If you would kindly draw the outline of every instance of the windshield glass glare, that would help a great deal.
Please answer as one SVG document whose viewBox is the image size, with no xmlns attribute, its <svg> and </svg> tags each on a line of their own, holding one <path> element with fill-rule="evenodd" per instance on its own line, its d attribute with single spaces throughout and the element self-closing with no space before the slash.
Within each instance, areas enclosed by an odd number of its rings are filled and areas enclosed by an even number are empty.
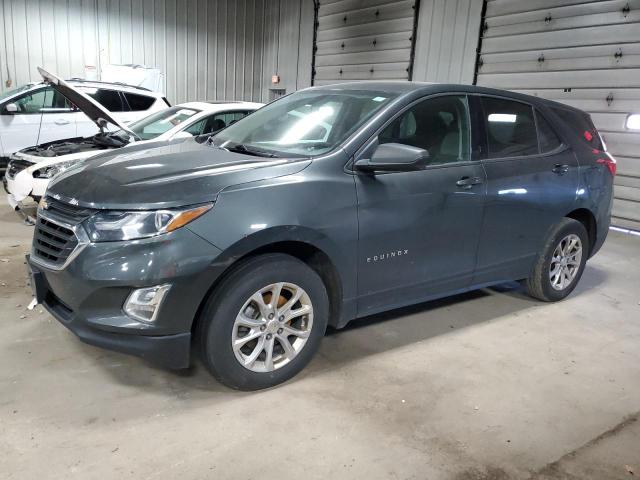
<svg viewBox="0 0 640 480">
<path fill-rule="evenodd" d="M 282 98 L 260 109 L 222 131 L 213 138 L 213 145 L 224 148 L 231 148 L 238 145 L 274 153 L 278 155 L 311 156 L 328 152 L 340 144 L 372 115 L 396 96 L 387 92 L 364 90 L 325 90 L 302 91 Z"/>
<path fill-rule="evenodd" d="M 200 110 L 175 106 L 151 115 L 128 125 L 129 128 L 142 140 L 149 140 L 155 138 L 189 119 L 201 111 Z M 126 135 L 126 132 L 120 131 L 121 132 Z"/>
</svg>

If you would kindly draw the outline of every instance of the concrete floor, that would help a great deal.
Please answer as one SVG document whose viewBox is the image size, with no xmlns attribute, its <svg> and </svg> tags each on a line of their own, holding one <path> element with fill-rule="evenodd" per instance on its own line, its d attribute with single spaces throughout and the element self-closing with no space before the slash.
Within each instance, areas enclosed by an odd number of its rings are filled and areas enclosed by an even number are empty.
<svg viewBox="0 0 640 480">
<path fill-rule="evenodd" d="M 612 232 L 602 251 L 589 264 L 579 287 L 566 302 L 545 305 L 527 298 L 514 286 L 475 292 L 366 319 L 341 332 L 329 332 L 317 357 L 299 377 L 277 389 L 249 394 L 231 391 L 214 382 L 199 365 L 183 373 L 165 372 L 134 358 L 84 345 L 46 313 L 24 309 L 31 299 L 24 272 L 23 255 L 29 248 L 31 228 L 21 225 L 5 205 L 0 203 L 0 477 L 7 479 L 91 479 L 120 478 L 153 479 L 351 478 L 364 479 L 624 479 L 640 472 L 640 238 Z"/>
</svg>

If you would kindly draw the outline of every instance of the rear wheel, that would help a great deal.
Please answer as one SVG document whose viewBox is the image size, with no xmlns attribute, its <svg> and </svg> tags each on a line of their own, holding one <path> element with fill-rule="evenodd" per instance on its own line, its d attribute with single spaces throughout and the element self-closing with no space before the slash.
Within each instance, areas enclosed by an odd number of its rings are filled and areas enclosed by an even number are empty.
<svg viewBox="0 0 640 480">
<path fill-rule="evenodd" d="M 564 218 L 551 232 L 537 261 L 531 276 L 526 281 L 528 293 L 535 298 L 548 302 L 561 300 L 572 292 L 582 275 L 588 256 L 589 248 L 589 240 L 587 232 L 583 224 L 576 220 L 569 218 Z"/>
<path fill-rule="evenodd" d="M 199 340 L 204 363 L 214 376 L 223 383 L 233 388 L 244 390 L 254 390 L 274 386 L 287 380 L 299 372 L 312 358 L 325 331 L 328 319 L 328 297 L 323 282 L 314 270 L 295 258 L 282 254 L 269 254 L 248 259 L 233 270 L 216 290 L 204 309 L 200 324 Z"/>
</svg>

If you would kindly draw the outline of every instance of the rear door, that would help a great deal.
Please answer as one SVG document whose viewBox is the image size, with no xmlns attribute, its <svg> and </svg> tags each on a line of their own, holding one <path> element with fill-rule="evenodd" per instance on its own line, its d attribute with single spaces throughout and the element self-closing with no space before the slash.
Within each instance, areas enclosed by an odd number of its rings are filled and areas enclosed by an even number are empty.
<svg viewBox="0 0 640 480">
<path fill-rule="evenodd" d="M 478 254 L 478 264 L 473 284 L 527 277 L 549 229 L 571 210 L 576 200 L 578 184 L 578 164 L 575 156 L 568 146 L 563 144 L 548 119 L 530 104 L 504 98 L 488 96 L 473 96 L 472 106 L 480 119 L 480 128 L 484 128 L 483 164 L 487 175 L 487 198 Z"/>
<path fill-rule="evenodd" d="M 430 163 L 424 170 L 373 174 L 356 173 L 355 177 L 358 201 L 359 237 L 358 272 L 358 312 L 360 316 L 426 299 L 447 292 L 463 289 L 470 284 L 476 263 L 477 245 L 481 229 L 485 184 L 485 176 L 480 162 L 471 160 L 471 129 L 466 95 L 445 95 L 424 99 L 414 104 L 388 124 L 362 153 L 358 158 L 368 158 L 378 144 L 391 142 L 415 146 L 429 151 Z"/>
</svg>

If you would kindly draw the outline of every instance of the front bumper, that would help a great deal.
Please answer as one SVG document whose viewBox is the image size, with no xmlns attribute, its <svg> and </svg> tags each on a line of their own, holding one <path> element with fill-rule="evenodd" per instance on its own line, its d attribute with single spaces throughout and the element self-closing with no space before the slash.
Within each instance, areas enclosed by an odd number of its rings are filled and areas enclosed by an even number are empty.
<svg viewBox="0 0 640 480">
<path fill-rule="evenodd" d="M 16 194 L 16 180 L 5 175 L 3 178 L 3 186 L 6 193 L 7 202 L 13 210 L 17 211 L 23 216 L 31 214 L 35 214 L 35 210 L 39 201 L 46 190 L 48 182 L 40 179 L 33 179 L 29 174 L 28 179 L 31 179 L 31 184 L 28 188 L 26 195 Z"/>
<path fill-rule="evenodd" d="M 32 286 L 36 299 L 61 323 L 88 344 L 138 356 L 165 367 L 176 369 L 188 367 L 190 358 L 191 327 L 201 303 L 218 272 L 215 262 L 220 250 L 191 232 L 185 227 L 167 235 L 136 241 L 89 244 L 64 270 L 49 269 L 37 258 L 28 255 L 27 262 L 32 278 Z M 172 285 L 161 306 L 156 320 L 152 323 L 139 322 L 127 316 L 123 311 L 123 306 L 131 290 L 164 283 Z"/>
</svg>

